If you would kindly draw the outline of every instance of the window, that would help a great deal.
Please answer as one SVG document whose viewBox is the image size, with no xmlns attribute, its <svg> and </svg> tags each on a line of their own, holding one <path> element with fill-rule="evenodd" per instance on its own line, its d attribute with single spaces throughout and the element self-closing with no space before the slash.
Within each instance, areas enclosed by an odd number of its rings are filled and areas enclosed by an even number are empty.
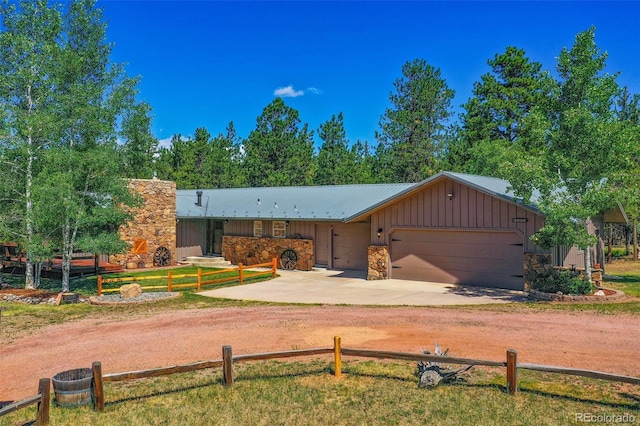
<svg viewBox="0 0 640 426">
<path fill-rule="evenodd" d="M 273 224 L 273 237 L 278 238 L 285 238 L 286 236 L 286 222 L 284 221 L 274 221 Z"/>
<path fill-rule="evenodd" d="M 253 230 L 253 236 L 256 237 L 262 237 L 262 221 L 254 221 Z"/>
</svg>

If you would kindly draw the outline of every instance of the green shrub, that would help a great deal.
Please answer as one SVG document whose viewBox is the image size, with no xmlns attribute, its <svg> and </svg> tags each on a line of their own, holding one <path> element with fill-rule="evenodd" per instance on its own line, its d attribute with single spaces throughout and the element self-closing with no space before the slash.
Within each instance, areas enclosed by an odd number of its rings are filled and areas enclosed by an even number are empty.
<svg viewBox="0 0 640 426">
<path fill-rule="evenodd" d="M 593 291 L 593 286 L 589 281 L 581 277 L 580 273 L 575 270 L 563 270 L 553 268 L 537 274 L 531 284 L 532 289 L 548 293 L 554 293 L 561 292 L 564 294 L 591 294 Z"/>
</svg>

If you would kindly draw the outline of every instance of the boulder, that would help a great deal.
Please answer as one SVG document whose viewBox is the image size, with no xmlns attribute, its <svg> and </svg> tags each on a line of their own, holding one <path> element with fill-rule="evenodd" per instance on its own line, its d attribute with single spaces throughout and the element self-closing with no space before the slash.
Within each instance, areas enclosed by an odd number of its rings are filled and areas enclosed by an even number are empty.
<svg viewBox="0 0 640 426">
<path fill-rule="evenodd" d="M 138 296 L 142 293 L 142 289 L 140 285 L 138 284 L 128 284 L 120 287 L 120 294 L 123 299 L 133 298 Z"/>
</svg>

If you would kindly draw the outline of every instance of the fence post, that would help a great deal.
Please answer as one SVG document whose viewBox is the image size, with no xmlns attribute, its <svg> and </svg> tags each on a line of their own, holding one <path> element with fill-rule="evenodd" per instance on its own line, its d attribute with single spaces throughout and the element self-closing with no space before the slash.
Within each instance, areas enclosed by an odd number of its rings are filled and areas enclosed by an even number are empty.
<svg viewBox="0 0 640 426">
<path fill-rule="evenodd" d="M 223 355 L 223 382 L 224 386 L 229 386 L 233 385 L 233 367 L 232 346 L 226 345 L 222 347 Z"/>
<path fill-rule="evenodd" d="M 341 337 L 339 336 L 334 336 L 334 362 L 335 366 L 334 369 L 334 374 L 336 378 L 340 378 L 342 376 L 341 369 Z"/>
<path fill-rule="evenodd" d="M 172 275 L 171 271 L 168 271 L 168 285 L 167 283 L 168 292 L 171 292 L 172 290 Z"/>
<path fill-rule="evenodd" d="M 514 395 L 517 393 L 517 386 L 518 388 L 517 379 L 517 351 L 513 349 L 507 349 L 507 389 L 509 394 Z"/>
<path fill-rule="evenodd" d="M 201 268 L 198 268 L 197 277 L 197 291 L 200 291 L 201 287 L 202 276 L 202 272 Z"/>
<path fill-rule="evenodd" d="M 49 425 L 50 397 L 50 390 L 51 386 L 49 378 L 43 378 L 39 380 L 38 393 L 40 396 L 40 400 L 37 405 L 37 412 L 36 425 Z"/>
<path fill-rule="evenodd" d="M 104 411 L 105 402 L 104 399 L 104 391 L 102 374 L 100 362 L 92 362 L 93 383 L 94 405 L 94 410 L 99 411 Z"/>
<path fill-rule="evenodd" d="M 272 278 L 276 278 L 277 272 L 277 258 L 274 257 L 273 259 L 272 274 Z"/>
<path fill-rule="evenodd" d="M 98 275 L 97 279 L 98 291 L 98 296 L 101 296 L 102 294 L 103 280 L 102 275 Z"/>
<path fill-rule="evenodd" d="M 243 265 L 240 261 L 238 264 L 239 282 L 239 284 L 242 284 L 243 282 Z"/>
</svg>

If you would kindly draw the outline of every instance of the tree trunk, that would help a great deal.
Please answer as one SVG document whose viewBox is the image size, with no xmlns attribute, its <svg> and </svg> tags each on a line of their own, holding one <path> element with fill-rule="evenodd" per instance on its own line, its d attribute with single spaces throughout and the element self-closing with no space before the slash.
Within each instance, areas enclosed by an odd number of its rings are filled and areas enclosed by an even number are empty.
<svg viewBox="0 0 640 426">
<path fill-rule="evenodd" d="M 26 179 L 25 197 L 26 201 L 25 220 L 25 239 L 27 248 L 25 264 L 25 289 L 32 289 L 36 288 L 36 284 L 34 280 L 34 269 L 32 259 L 32 250 L 30 247 L 33 240 L 34 231 L 33 230 L 33 203 L 31 189 L 33 181 L 33 163 L 34 157 L 32 149 L 33 140 L 29 134 L 28 139 Z"/>
<path fill-rule="evenodd" d="M 638 255 L 638 219 L 634 219 L 633 222 L 633 260 L 634 262 L 640 259 Z"/>
<path fill-rule="evenodd" d="M 629 228 L 626 224 L 624 227 L 625 247 L 625 252 L 627 256 L 631 254 L 631 250 L 630 245 L 630 243 L 631 245 Z M 635 251 L 634 249 L 634 253 L 635 255 Z"/>
<path fill-rule="evenodd" d="M 70 277 L 71 261 L 72 257 L 73 247 L 70 236 L 70 224 L 68 220 L 66 220 L 64 228 L 62 256 L 62 263 L 61 267 L 62 271 L 62 292 L 68 292 L 70 289 Z"/>
<path fill-rule="evenodd" d="M 614 241 L 613 230 L 613 225 L 610 224 L 608 227 L 609 232 L 608 233 L 608 241 L 607 254 L 607 258 L 606 262 L 611 264 L 612 260 L 612 250 Z"/>
<path fill-rule="evenodd" d="M 591 256 L 591 247 L 586 247 L 584 250 L 585 275 L 585 278 L 591 281 L 591 268 L 591 261 L 592 263 Z"/>
<path fill-rule="evenodd" d="M 35 286 L 36 288 L 40 288 L 41 284 L 41 276 L 42 262 L 39 261 L 34 264 L 34 276 Z"/>
</svg>

